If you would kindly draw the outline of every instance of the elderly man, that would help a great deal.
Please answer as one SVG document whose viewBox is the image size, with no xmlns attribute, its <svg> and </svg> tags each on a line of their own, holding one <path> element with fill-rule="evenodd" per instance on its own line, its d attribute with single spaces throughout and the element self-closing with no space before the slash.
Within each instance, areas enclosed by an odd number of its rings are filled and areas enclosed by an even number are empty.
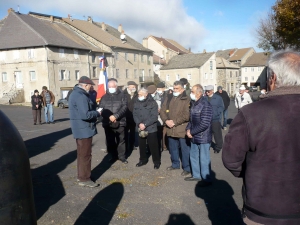
<svg viewBox="0 0 300 225">
<path fill-rule="evenodd" d="M 129 163 L 126 159 L 125 151 L 126 153 L 125 138 L 126 115 L 127 107 L 127 99 L 123 92 L 118 88 L 116 80 L 112 79 L 108 81 L 108 89 L 106 94 L 102 97 L 99 105 L 99 109 L 102 110 L 101 114 L 103 118 L 102 125 L 105 131 L 107 148 L 108 154 L 109 152 L 112 157 L 109 162 L 113 163 L 118 159 L 125 164 Z"/>
<path fill-rule="evenodd" d="M 133 113 L 134 120 L 139 130 L 139 143 L 140 157 L 139 161 L 136 165 L 136 167 L 140 167 L 148 163 L 148 158 L 146 153 L 147 143 L 151 152 L 152 158 L 154 165 L 154 169 L 159 169 L 161 162 L 160 153 L 158 145 L 157 134 L 158 105 L 150 94 L 149 94 L 147 89 L 141 88 L 138 93 L 138 101 L 135 103 Z"/>
<path fill-rule="evenodd" d="M 212 128 L 212 132 L 214 137 L 215 143 L 214 149 L 214 153 L 219 153 L 222 149 L 223 142 L 222 131 L 221 121 L 222 119 L 222 114 L 224 110 L 224 104 L 222 98 L 214 93 L 213 89 L 214 89 L 213 85 L 209 85 L 207 86 L 206 87 L 206 95 L 205 97 L 212 106 L 213 108 L 213 115 Z"/>
<path fill-rule="evenodd" d="M 134 104 L 137 100 L 138 96 L 137 91 L 137 87 L 138 85 L 133 81 L 128 81 L 127 83 L 127 87 L 124 91 L 124 93 L 127 98 L 127 103 L 128 107 L 126 113 L 126 134 L 127 150 L 130 152 L 137 149 L 138 145 L 138 136 L 136 130 L 136 125 L 133 118 L 133 110 Z"/>
<path fill-rule="evenodd" d="M 45 86 L 43 86 L 41 96 L 43 101 L 45 117 L 45 123 L 48 124 L 54 124 L 53 106 L 55 99 L 55 97 L 53 93 Z M 48 113 L 49 115 L 49 120 L 48 117 Z"/>
<path fill-rule="evenodd" d="M 189 121 L 189 114 L 190 100 L 191 102 L 190 96 L 187 96 L 182 83 L 179 81 L 175 81 L 173 87 L 173 96 L 171 96 L 165 100 L 160 111 L 160 115 L 162 120 L 166 125 L 169 144 L 169 149 L 171 157 L 172 165 L 166 169 L 171 170 L 180 169 L 180 154 L 181 158 L 183 171 L 181 175 L 184 176 L 190 174 L 190 165 L 189 161 L 190 147 L 190 140 L 186 135 L 186 131 L 185 129 Z"/>
<path fill-rule="evenodd" d="M 275 52 L 270 56 L 268 64 L 268 94 L 261 101 L 243 107 L 232 122 L 230 127 L 229 132 L 226 136 L 223 151 L 223 162 L 225 166 L 234 176 L 243 178 L 244 218 L 246 224 L 265 224 L 288 225 L 300 224 L 300 178 L 299 174 L 300 164 L 300 140 L 299 136 L 300 130 L 300 119 L 299 115 L 300 109 L 300 77 L 299 73 L 300 63 L 300 54 L 291 50 Z"/>
<path fill-rule="evenodd" d="M 187 95 L 189 96 L 191 92 L 190 88 L 190 84 L 189 84 L 187 79 L 185 78 L 181 78 L 179 81 L 183 83 L 184 87 L 185 90 Z"/>
<path fill-rule="evenodd" d="M 239 93 L 236 94 L 235 101 L 235 105 L 238 110 L 239 111 L 242 107 L 251 103 L 252 103 L 252 99 L 250 95 L 246 92 L 246 89 L 244 85 L 242 85 L 239 89 Z"/>
<path fill-rule="evenodd" d="M 99 112 L 93 110 L 93 103 L 89 97 L 89 91 L 91 87 L 94 83 L 87 76 L 82 76 L 79 80 L 79 84 L 75 86 L 69 98 L 69 110 L 71 126 L 72 131 L 73 135 L 76 140 L 77 148 L 77 181 L 80 186 L 95 187 L 100 186 L 93 182 L 90 177 L 91 175 L 92 144 L 92 140 L 93 136 L 97 134 L 97 129 L 95 123 L 98 116 L 100 116 Z"/>
<path fill-rule="evenodd" d="M 218 95 L 222 98 L 224 105 L 224 110 L 222 114 L 223 116 L 223 121 L 222 128 L 225 130 L 227 130 L 227 124 L 228 112 L 228 108 L 230 104 L 230 99 L 228 93 L 224 90 L 223 90 L 222 86 L 220 86 L 216 89 L 218 89 L 217 92 L 214 93 Z"/>
<path fill-rule="evenodd" d="M 194 102 L 190 114 L 190 121 L 187 126 L 187 135 L 191 140 L 191 144 L 190 159 L 192 171 L 192 177 L 186 177 L 185 180 L 188 181 L 200 181 L 197 186 L 206 186 L 210 185 L 212 181 L 210 174 L 210 146 L 212 138 L 211 130 L 211 126 L 213 115 L 213 109 L 211 105 L 203 96 L 203 90 L 202 85 L 198 84 L 192 87 L 190 97 Z"/>
</svg>

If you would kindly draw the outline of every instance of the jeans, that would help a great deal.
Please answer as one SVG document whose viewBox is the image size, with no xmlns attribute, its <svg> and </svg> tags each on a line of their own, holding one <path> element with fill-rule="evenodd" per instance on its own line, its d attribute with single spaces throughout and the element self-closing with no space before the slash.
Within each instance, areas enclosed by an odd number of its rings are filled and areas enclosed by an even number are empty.
<svg viewBox="0 0 300 225">
<path fill-rule="evenodd" d="M 228 111 L 228 109 L 227 109 L 223 111 L 223 127 L 224 129 L 227 125 Z"/>
<path fill-rule="evenodd" d="M 91 156 L 92 150 L 92 137 L 89 138 L 77 139 L 76 138 L 77 150 L 77 178 L 81 181 L 85 182 L 90 180 L 91 172 L 91 164 L 92 154 Z"/>
<path fill-rule="evenodd" d="M 194 178 L 201 179 L 207 182 L 211 182 L 210 171 L 210 162 L 211 164 L 210 155 L 210 143 L 202 144 L 197 144 L 191 143 L 190 159 L 192 171 L 192 175 Z"/>
<path fill-rule="evenodd" d="M 169 149 L 171 157 L 172 165 L 173 168 L 180 168 L 180 159 L 181 157 L 182 165 L 182 169 L 188 172 L 190 172 L 190 165 L 189 161 L 190 149 L 191 144 L 189 139 L 187 138 L 180 138 L 168 137 L 169 145 Z"/>
<path fill-rule="evenodd" d="M 45 109 L 44 107 L 45 112 L 44 110 L 45 114 L 45 121 L 46 123 L 49 122 L 54 122 L 53 111 L 53 104 L 46 104 Z M 48 113 L 50 118 L 48 122 L 48 119 Z"/>
</svg>

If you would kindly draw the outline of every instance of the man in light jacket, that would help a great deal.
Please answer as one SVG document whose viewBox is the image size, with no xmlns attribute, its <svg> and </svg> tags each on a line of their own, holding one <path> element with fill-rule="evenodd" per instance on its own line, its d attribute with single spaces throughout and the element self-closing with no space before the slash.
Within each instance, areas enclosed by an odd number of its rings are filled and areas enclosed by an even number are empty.
<svg viewBox="0 0 300 225">
<path fill-rule="evenodd" d="M 251 103 L 252 103 L 252 99 L 250 95 L 246 92 L 246 89 L 244 85 L 243 85 L 239 88 L 239 92 L 240 93 L 236 94 L 235 101 L 235 106 L 238 110 L 239 111 L 242 107 Z"/>
</svg>

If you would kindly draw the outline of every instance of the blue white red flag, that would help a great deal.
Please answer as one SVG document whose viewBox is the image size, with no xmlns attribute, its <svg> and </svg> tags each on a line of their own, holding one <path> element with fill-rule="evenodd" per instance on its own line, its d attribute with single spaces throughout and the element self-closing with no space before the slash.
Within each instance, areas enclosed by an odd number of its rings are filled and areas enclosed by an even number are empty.
<svg viewBox="0 0 300 225">
<path fill-rule="evenodd" d="M 98 103 L 104 94 L 105 95 L 107 87 L 107 77 L 108 77 L 106 69 L 107 65 L 105 56 L 100 56 L 99 58 L 100 64 L 100 68 L 99 79 L 97 95 L 96 100 Z"/>
</svg>

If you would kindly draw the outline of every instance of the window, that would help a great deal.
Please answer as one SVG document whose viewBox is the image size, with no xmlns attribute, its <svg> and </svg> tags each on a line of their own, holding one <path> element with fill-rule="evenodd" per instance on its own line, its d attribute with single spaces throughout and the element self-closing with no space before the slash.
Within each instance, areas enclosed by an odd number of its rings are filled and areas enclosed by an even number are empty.
<svg viewBox="0 0 300 225">
<path fill-rule="evenodd" d="M 230 78 L 232 78 L 232 71 L 230 71 Z"/>
<path fill-rule="evenodd" d="M 208 79 L 208 75 L 209 74 L 205 73 L 205 79 Z"/>
<path fill-rule="evenodd" d="M 169 81 L 170 76 L 168 75 L 166 75 L 166 81 Z"/>
<path fill-rule="evenodd" d="M 125 77 L 128 78 L 129 78 L 128 69 L 126 69 L 125 73 Z"/>
<path fill-rule="evenodd" d="M 254 67 L 251 67 L 251 72 L 254 72 Z"/>
<path fill-rule="evenodd" d="M 118 60 L 118 52 L 115 52 L 115 60 Z"/>
<path fill-rule="evenodd" d="M 62 70 L 61 71 L 61 80 L 70 80 L 70 71 Z"/>
<path fill-rule="evenodd" d="M 214 62 L 210 61 L 210 70 L 213 70 L 213 63 Z"/>
<path fill-rule="evenodd" d="M 79 80 L 80 76 L 80 71 L 79 70 L 75 70 L 75 79 L 78 80 Z"/>
<path fill-rule="evenodd" d="M 61 58 L 65 57 L 64 50 L 65 49 L 61 48 L 59 50 L 59 57 Z"/>
<path fill-rule="evenodd" d="M 258 67 L 258 71 L 261 71 L 261 67 Z"/>
<path fill-rule="evenodd" d="M 59 75 L 59 80 L 63 80 L 65 75 L 65 70 L 60 70 Z"/>
<path fill-rule="evenodd" d="M 128 61 L 128 53 L 125 53 L 125 60 Z"/>
<path fill-rule="evenodd" d="M 151 69 L 149 69 L 149 77 L 151 77 L 152 76 L 151 71 Z"/>
<path fill-rule="evenodd" d="M 136 62 L 136 54 L 134 54 L 134 62 Z"/>
<path fill-rule="evenodd" d="M 191 74 L 188 74 L 187 76 L 187 80 L 191 80 Z"/>
<path fill-rule="evenodd" d="M 74 58 L 77 59 L 79 58 L 78 54 L 78 50 L 74 50 Z"/>
<path fill-rule="evenodd" d="M 119 69 L 116 69 L 116 78 L 119 78 Z"/>
<path fill-rule="evenodd" d="M 137 69 L 134 69 L 134 78 L 137 79 Z"/>
<path fill-rule="evenodd" d="M 213 73 L 210 73 L 210 79 L 213 79 Z"/>
<path fill-rule="evenodd" d="M 245 67 L 245 72 L 247 72 L 247 67 Z"/>
<path fill-rule="evenodd" d="M 245 77 L 245 81 L 248 81 L 248 77 Z"/>
<path fill-rule="evenodd" d="M 254 76 L 251 77 L 252 81 L 254 81 Z"/>
<path fill-rule="evenodd" d="M 14 50 L 13 53 L 14 59 L 19 59 L 19 50 Z"/>
<path fill-rule="evenodd" d="M 6 57 L 6 53 L 4 52 L 0 52 L 0 61 L 4 61 Z"/>
<path fill-rule="evenodd" d="M 35 81 L 36 79 L 36 75 L 35 71 L 31 71 L 29 72 L 30 76 L 30 80 L 32 81 Z"/>
<path fill-rule="evenodd" d="M 179 81 L 180 79 L 180 75 L 178 73 L 176 76 L 176 80 Z"/>
<path fill-rule="evenodd" d="M 141 62 L 144 62 L 144 55 L 141 55 Z"/>
<path fill-rule="evenodd" d="M 147 62 L 149 66 L 150 64 L 150 56 L 148 54 L 147 58 Z"/>
<path fill-rule="evenodd" d="M 7 82 L 7 73 L 6 72 L 2 72 L 2 80 L 3 82 Z"/>
<path fill-rule="evenodd" d="M 93 77 L 96 77 L 96 67 L 93 67 L 93 74 L 92 72 Z"/>
<path fill-rule="evenodd" d="M 95 63 L 96 55 L 94 53 L 92 56 L 92 63 Z"/>
<path fill-rule="evenodd" d="M 34 58 L 34 49 L 28 49 L 28 59 L 30 59 Z"/>
</svg>

